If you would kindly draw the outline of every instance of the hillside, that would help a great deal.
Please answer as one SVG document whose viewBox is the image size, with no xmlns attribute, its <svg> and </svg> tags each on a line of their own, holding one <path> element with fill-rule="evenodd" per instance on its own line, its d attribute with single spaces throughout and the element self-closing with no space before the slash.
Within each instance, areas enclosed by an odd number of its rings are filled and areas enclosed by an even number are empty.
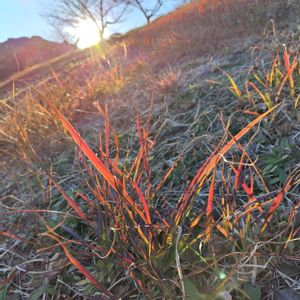
<svg viewBox="0 0 300 300">
<path fill-rule="evenodd" d="M 299 300 L 299 265 L 300 127 L 300 67 L 299 63 L 300 5 L 299 1 L 273 0 L 203 0 L 192 2 L 142 28 L 138 29 L 89 49 L 72 52 L 49 66 L 39 66 L 8 80 L 0 89 L 0 157 L 5 157 L 0 162 L 0 226 L 1 272 L 0 299 L 146 299 Z"/>
<path fill-rule="evenodd" d="M 14 39 L 12 38 L 0 44 L 0 82 L 3 81 L 13 74 L 23 70 L 36 64 L 49 60 L 53 58 L 64 54 L 72 50 L 74 48 L 68 44 L 62 43 L 57 43 L 48 41 L 38 36 L 34 36 L 30 38 L 23 37 Z"/>
</svg>

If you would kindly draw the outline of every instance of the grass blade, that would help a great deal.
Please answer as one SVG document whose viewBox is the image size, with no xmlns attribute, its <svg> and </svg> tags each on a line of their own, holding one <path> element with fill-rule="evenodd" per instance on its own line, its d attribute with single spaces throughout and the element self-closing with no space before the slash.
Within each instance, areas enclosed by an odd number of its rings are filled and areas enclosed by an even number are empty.
<svg viewBox="0 0 300 300">
<path fill-rule="evenodd" d="M 54 114 L 59 120 L 67 131 L 71 136 L 80 149 L 98 171 L 112 188 L 118 193 L 120 193 L 123 197 L 129 204 L 136 213 L 139 214 L 143 221 L 147 224 L 147 220 L 145 217 L 143 212 L 141 211 L 127 192 L 119 179 L 110 172 L 91 149 L 71 124 L 55 106 L 46 98 L 33 87 L 34 89 L 51 108 Z"/>
<path fill-rule="evenodd" d="M 53 239 L 61 246 L 70 262 L 90 281 L 100 292 L 106 295 L 110 300 L 113 296 L 112 293 L 108 291 L 108 289 L 97 280 L 74 256 L 72 256 L 65 244 L 61 242 L 58 238 L 54 236 L 49 234 L 45 234 Z"/>
<path fill-rule="evenodd" d="M 178 211 L 175 220 L 176 224 L 180 223 L 181 218 L 185 212 L 187 207 L 188 207 L 187 203 L 190 197 L 192 196 L 196 189 L 201 189 L 205 180 L 206 180 L 212 170 L 218 163 L 221 159 L 233 146 L 240 139 L 246 134 L 256 125 L 264 118 L 277 108 L 279 104 L 276 105 L 252 121 L 237 134 L 224 146 L 215 154 L 211 155 L 209 159 L 201 166 L 196 175 L 188 187 L 184 195 L 184 198 Z"/>
<path fill-rule="evenodd" d="M 88 219 L 87 217 L 76 202 L 65 192 L 61 186 L 52 179 L 52 181 L 57 189 L 62 194 L 65 199 L 74 210 L 81 219 L 87 221 Z"/>
</svg>

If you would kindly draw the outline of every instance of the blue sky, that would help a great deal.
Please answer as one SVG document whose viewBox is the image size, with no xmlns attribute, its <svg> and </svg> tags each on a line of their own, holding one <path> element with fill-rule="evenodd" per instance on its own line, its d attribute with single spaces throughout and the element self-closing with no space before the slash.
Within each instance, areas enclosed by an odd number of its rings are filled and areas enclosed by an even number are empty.
<svg viewBox="0 0 300 300">
<path fill-rule="evenodd" d="M 48 2 L 52 0 L 0 0 L 0 42 L 4 42 L 7 38 L 14 37 L 38 35 L 46 37 L 49 37 L 50 33 L 49 27 L 47 23 L 40 15 L 41 9 L 42 11 L 43 4 L 50 3 Z"/>
<path fill-rule="evenodd" d="M 53 1 L 50 0 L 0 0 L 0 43 L 10 38 L 15 38 L 23 36 L 29 37 L 35 35 L 43 36 L 44 38 L 53 40 L 54 36 L 46 20 L 41 16 L 41 12 Z M 144 24 L 145 20 L 139 12 L 136 11 L 131 13 L 125 21 L 117 26 L 114 30 L 118 32 L 123 32 L 133 28 Z M 168 0 L 160 12 L 162 14 L 174 9 L 176 1 Z M 153 0 L 149 0 L 150 3 Z"/>
</svg>

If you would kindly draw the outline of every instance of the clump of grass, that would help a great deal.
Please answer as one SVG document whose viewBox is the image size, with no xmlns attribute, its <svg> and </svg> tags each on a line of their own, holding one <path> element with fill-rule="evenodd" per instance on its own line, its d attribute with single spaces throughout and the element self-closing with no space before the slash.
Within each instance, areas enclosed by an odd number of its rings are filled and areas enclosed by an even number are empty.
<svg viewBox="0 0 300 300">
<path fill-rule="evenodd" d="M 167 92 L 176 91 L 177 88 L 178 90 L 180 78 L 181 73 L 180 70 L 176 70 L 170 67 L 168 69 L 163 71 L 159 76 L 156 83 L 157 86 L 159 91 L 163 92 Z"/>
<path fill-rule="evenodd" d="M 28 92 L 20 103 L 15 103 L 11 102 L 6 104 L 4 102 L 0 104 L 4 110 L 3 115 L 0 121 L 0 140 L 3 146 L 0 150 L 0 153 L 7 158 L 6 162 L 9 164 L 10 161 L 18 161 L 22 164 L 31 164 L 35 161 L 37 161 L 39 156 L 41 160 L 46 159 L 43 156 L 43 149 L 40 147 L 36 147 L 37 145 L 41 146 L 40 140 L 47 139 L 50 133 L 55 139 L 59 138 L 59 133 L 56 129 L 56 122 L 51 117 L 48 111 L 40 104 L 36 101 L 30 92 Z M 35 152 L 37 148 L 41 149 L 39 153 Z"/>
<path fill-rule="evenodd" d="M 202 166 L 187 187 L 175 206 L 166 210 L 156 206 L 156 200 L 160 189 L 167 182 L 176 165 L 172 166 L 157 184 L 152 183 L 149 154 L 153 145 L 149 131 L 150 122 L 143 125 L 138 118 L 136 124 L 137 134 L 140 147 L 135 158 L 125 163 L 119 163 L 118 140 L 109 121 L 107 108 L 103 109 L 105 117 L 104 141 L 100 143 L 98 156 L 80 136 L 76 130 L 47 98 L 40 95 L 51 109 L 52 113 L 61 123 L 86 158 L 80 155 L 80 160 L 84 167 L 86 188 L 75 191 L 76 198 L 50 174 L 50 190 L 56 189 L 69 208 L 59 217 L 53 209 L 40 210 L 36 209 L 26 210 L 38 214 L 45 231 L 39 234 L 40 238 L 50 238 L 48 245 L 39 249 L 40 253 L 60 246 L 70 262 L 81 274 L 82 280 L 77 284 L 85 288 L 80 292 L 89 295 L 100 295 L 105 299 L 123 296 L 136 298 L 138 294 L 148 297 L 197 297 L 201 299 L 214 299 L 226 294 L 247 295 L 247 288 L 241 288 L 241 284 L 247 282 L 255 283 L 258 270 L 265 261 L 260 259 L 260 254 L 267 249 L 259 244 L 259 237 L 272 221 L 274 215 L 283 199 L 283 194 L 294 188 L 299 180 L 296 173 L 288 179 L 283 188 L 271 195 L 267 195 L 262 198 L 255 196 L 254 175 L 256 170 L 240 141 L 250 130 L 277 107 L 272 108 L 252 121 L 236 135 L 228 140 L 224 139 Z M 235 144 L 241 149 L 241 158 L 236 164 L 225 159 L 226 154 Z M 196 197 L 200 197 L 208 184 L 208 195 L 202 207 L 194 205 Z M 103 266 L 109 266 L 111 277 L 103 270 Z M 223 184 L 220 193 L 215 190 L 218 183 Z M 225 172 L 233 173 L 232 189 L 230 177 Z M 70 220 L 76 220 L 75 226 L 70 227 Z M 292 213 L 287 221 L 291 224 L 293 217 Z M 296 233 L 290 231 L 289 240 Z M 251 177 L 245 181 L 245 172 Z M 111 134 L 116 144 L 111 144 Z M 238 275 L 237 283 L 232 279 Z"/>
<path fill-rule="evenodd" d="M 263 103 L 269 110 L 271 108 L 283 99 L 287 99 L 291 102 L 294 109 L 297 109 L 299 102 L 299 95 L 295 94 L 295 83 L 299 78 L 298 61 L 299 53 L 291 54 L 284 45 L 282 59 L 279 50 L 272 62 L 270 70 L 265 73 L 267 74 L 257 74 L 254 70 L 251 75 L 252 78 L 245 83 L 245 93 L 242 92 L 235 81 L 230 75 L 226 73 L 231 85 L 230 89 L 239 101 L 247 100 L 254 105 L 258 103 Z"/>
<path fill-rule="evenodd" d="M 284 53 L 285 69 L 275 69 L 266 75 L 267 83 L 275 94 L 280 90 L 280 97 L 270 104 L 262 114 L 247 109 L 247 123 L 237 130 L 235 136 L 229 131 L 230 125 L 223 124 L 223 136 L 205 147 L 212 153 L 199 167 L 196 160 L 193 167 L 197 169 L 175 201 L 171 201 L 171 195 L 162 193 L 163 189 L 176 189 L 171 175 L 178 171 L 177 177 L 183 176 L 177 166 L 183 161 L 191 160 L 197 153 L 188 150 L 196 145 L 197 138 L 193 136 L 193 143 L 186 143 L 181 155 L 169 159 L 164 173 L 160 178 L 152 167 L 166 151 L 160 148 L 162 153 L 153 152 L 158 147 L 154 132 L 160 137 L 160 142 L 166 146 L 167 135 L 159 135 L 167 125 L 151 116 L 156 108 L 155 104 L 148 107 L 143 115 L 136 117 L 134 130 L 130 133 L 136 142 L 129 146 L 124 143 L 127 138 L 116 132 L 112 126 L 107 105 L 96 104 L 102 116 L 102 128 L 97 145 L 91 146 L 68 120 L 74 120 L 73 111 L 78 106 L 69 102 L 73 95 L 46 93 L 37 93 L 39 99 L 46 103 L 47 110 L 38 104 L 36 112 L 42 111 L 43 118 L 39 119 L 32 115 L 25 124 L 56 124 L 41 135 L 33 135 L 37 140 L 60 136 L 63 130 L 57 131 L 59 123 L 76 144 L 76 160 L 74 164 L 78 169 L 77 173 L 60 177 L 56 174 L 55 165 L 50 164 L 47 179 L 41 184 L 42 190 L 39 201 L 30 203 L 11 197 L 1 199 L 2 215 L 22 216 L 15 223 L 27 229 L 32 218 L 38 225 L 28 229 L 29 235 L 24 235 L 17 225 L 3 224 L 0 235 L 20 243 L 12 243 L 3 258 L 5 280 L 1 292 L 5 298 L 12 284 L 16 292 L 25 297 L 52 297 L 58 299 L 66 297 L 137 298 L 171 299 L 182 298 L 209 299 L 222 298 L 249 299 L 268 290 L 274 280 L 287 280 L 278 269 L 287 261 L 297 260 L 294 254 L 299 251 L 297 222 L 299 171 L 295 169 L 270 188 L 258 168 L 250 147 L 269 116 L 279 116 L 287 107 L 281 96 L 291 101 L 293 107 L 297 107 L 297 71 L 289 62 L 287 49 Z M 104 99 L 123 89 L 125 81 L 122 74 L 114 68 L 106 73 L 107 78 L 94 77 L 87 86 L 88 94 L 102 103 Z M 264 101 L 269 90 L 261 76 L 254 74 L 252 89 L 246 90 L 246 97 L 231 76 L 231 91 L 243 102 L 248 96 L 250 109 L 259 102 Z M 169 120 L 171 125 L 189 135 L 192 127 L 199 126 L 201 134 L 205 126 L 199 122 L 200 103 L 191 115 L 180 111 L 178 121 Z M 28 134 L 32 127 L 24 126 L 26 132 L 15 155 L 19 157 L 28 152 Z M 178 77 L 173 71 L 162 77 L 162 87 L 171 87 L 177 83 Z M 35 259 L 27 261 L 11 252 L 18 252 L 21 244 Z M 28 114 L 17 114 L 18 122 L 10 136 L 23 133 L 19 129 Z M 227 7 L 211 6 L 212 12 L 230 13 Z M 32 286 L 22 287 L 29 279 L 33 281 Z M 186 110 L 188 103 L 182 99 L 181 107 Z M 16 259 L 17 269 L 11 266 L 12 259 Z M 160 42 L 160 46 L 167 48 L 169 42 Z M 31 269 L 41 271 L 44 278 L 38 278 L 38 272 Z M 41 288 L 34 291 L 37 281 Z M 209 128 L 214 125 L 209 116 Z M 176 43 L 176 37 L 171 36 L 172 43 Z M 172 130 L 171 138 L 178 138 Z M 58 267 L 54 262 L 60 263 L 63 267 Z M 135 66 L 134 60 L 128 69 Z M 293 281 L 294 274 L 287 279 Z M 89 101 L 84 104 L 89 108 Z M 50 150 L 45 149 L 45 156 Z M 33 150 L 38 148 L 35 143 Z"/>
<path fill-rule="evenodd" d="M 298 52 L 291 59 L 288 51 L 284 46 L 283 57 L 283 62 L 279 54 L 273 59 L 271 70 L 262 78 L 253 72 L 254 82 L 249 81 L 247 84 L 251 87 L 263 103 L 269 108 L 273 107 L 283 97 L 291 99 L 293 104 L 294 109 L 297 109 L 299 99 L 299 95 L 295 95 L 295 80 L 299 77 L 299 73 L 297 69 L 298 63 Z M 258 97 L 253 96 L 251 92 L 247 88 L 248 92 L 248 98 L 253 101 Z M 286 85 L 288 87 L 286 90 Z"/>
<path fill-rule="evenodd" d="M 43 185 L 43 201 L 27 205 L 23 203 L 16 208 L 9 205 L 5 206 L 5 214 L 32 214 L 43 230 L 34 230 L 34 237 L 39 255 L 61 248 L 65 256 L 66 270 L 75 274 L 68 278 L 65 271 L 63 277 L 75 286 L 75 293 L 81 297 L 94 295 L 108 299 L 121 296 L 155 298 L 196 297 L 202 299 L 217 299 L 231 296 L 248 299 L 253 292 L 260 294 L 263 290 L 255 285 L 260 276 L 265 276 L 260 270 L 269 270 L 272 261 L 278 264 L 283 263 L 277 254 L 278 243 L 282 245 L 281 252 L 294 242 L 298 230 L 293 229 L 296 205 L 290 205 L 288 210 L 282 212 L 282 206 L 286 195 L 293 199 L 299 183 L 299 173 L 297 169 L 282 181 L 282 185 L 270 192 L 248 150 L 256 134 L 250 135 L 263 119 L 283 108 L 283 104 L 275 104 L 263 114 L 258 114 L 243 128 L 233 136 L 224 124 L 224 135 L 209 158 L 204 161 L 175 203 L 161 202 L 160 190 L 169 183 L 172 174 L 176 169 L 176 160 L 159 180 L 153 174 L 151 153 L 156 144 L 151 132 L 153 106 L 147 107 L 148 115 L 136 119 L 136 135 L 138 147 L 124 148 L 111 124 L 107 105 L 99 106 L 104 126 L 97 149 L 92 149 L 57 107 L 67 113 L 67 109 L 48 95 L 37 92 L 38 98 L 46 102 L 48 118 L 59 121 L 76 144 L 81 177 L 72 185 L 65 184 L 73 177 L 59 180 L 52 167 L 48 173 L 48 186 Z M 58 298 L 65 292 L 53 292 L 51 283 L 47 282 L 46 287 L 40 291 Z M 23 240 L 8 227 L 0 232 L 2 236 Z M 234 158 L 229 153 L 235 147 L 238 151 Z M 24 244 L 32 244 L 28 239 Z"/>
<path fill-rule="evenodd" d="M 106 97 L 119 92 L 124 88 L 125 84 L 125 79 L 119 66 L 117 65 L 113 67 L 104 73 L 101 77 L 102 78 L 94 78 L 99 82 L 95 82 L 91 84 L 93 92 L 99 95 L 99 93 L 103 96 L 101 97 Z"/>
</svg>

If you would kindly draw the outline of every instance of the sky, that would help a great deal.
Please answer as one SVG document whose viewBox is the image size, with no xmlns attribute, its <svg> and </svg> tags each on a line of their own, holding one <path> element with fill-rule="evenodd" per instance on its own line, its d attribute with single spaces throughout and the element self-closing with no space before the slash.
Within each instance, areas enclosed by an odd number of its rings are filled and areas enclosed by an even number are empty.
<svg viewBox="0 0 300 300">
<path fill-rule="evenodd" d="M 51 4 L 52 0 L 0 0 L 0 42 L 5 42 L 8 38 L 29 37 L 37 35 L 50 40 L 55 40 L 55 36 L 51 28 L 45 19 L 41 15 L 47 6 Z M 122 23 L 117 25 L 112 31 L 123 33 L 135 27 L 145 24 L 145 20 L 141 13 L 137 11 L 133 11 Z M 166 0 L 164 6 L 160 11 L 160 15 L 172 10 L 175 8 L 176 1 Z M 154 0 L 147 0 L 150 2 Z"/>
</svg>

